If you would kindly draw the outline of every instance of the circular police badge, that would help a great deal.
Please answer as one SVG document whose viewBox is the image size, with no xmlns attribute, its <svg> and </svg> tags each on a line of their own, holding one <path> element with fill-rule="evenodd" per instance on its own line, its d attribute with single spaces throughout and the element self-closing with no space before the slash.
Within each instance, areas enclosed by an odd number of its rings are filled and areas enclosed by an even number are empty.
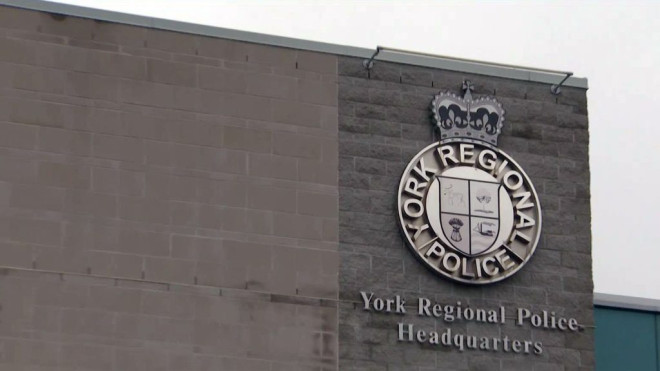
<svg viewBox="0 0 660 371">
<path fill-rule="evenodd" d="M 541 233 L 541 210 L 537 194 L 527 175 L 513 159 L 495 146 L 502 124 L 504 111 L 493 98 L 471 99 L 469 85 L 465 97 L 459 98 L 449 92 L 435 96 L 432 107 L 436 123 L 441 133 L 441 140 L 426 147 L 413 158 L 404 171 L 398 190 L 398 218 L 406 241 L 415 256 L 435 272 L 457 281 L 474 284 L 485 284 L 499 281 L 515 273 L 530 259 L 536 248 Z"/>
</svg>

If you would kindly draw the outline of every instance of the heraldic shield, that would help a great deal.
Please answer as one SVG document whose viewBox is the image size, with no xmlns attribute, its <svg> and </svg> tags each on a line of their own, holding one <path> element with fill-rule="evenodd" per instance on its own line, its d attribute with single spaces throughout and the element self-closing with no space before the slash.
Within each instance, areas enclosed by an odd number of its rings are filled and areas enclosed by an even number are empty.
<svg viewBox="0 0 660 371">
<path fill-rule="evenodd" d="M 500 183 L 439 176 L 440 204 L 440 218 L 442 230 L 447 240 L 456 249 L 468 256 L 478 255 L 490 249 L 498 237 L 500 224 Z"/>
</svg>

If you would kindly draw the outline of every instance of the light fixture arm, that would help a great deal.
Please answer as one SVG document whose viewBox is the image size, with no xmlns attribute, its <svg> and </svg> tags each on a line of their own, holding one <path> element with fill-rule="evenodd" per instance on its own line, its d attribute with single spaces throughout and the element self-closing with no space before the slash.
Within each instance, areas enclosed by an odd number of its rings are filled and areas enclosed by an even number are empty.
<svg viewBox="0 0 660 371">
<path fill-rule="evenodd" d="M 566 72 L 566 74 L 564 78 L 557 84 L 553 84 L 550 89 L 552 94 L 557 95 L 559 95 L 561 92 L 561 87 L 564 82 L 574 74 L 571 72 Z"/>
<path fill-rule="evenodd" d="M 380 52 L 380 51 L 384 48 L 380 46 L 377 46 L 375 51 L 372 56 L 368 59 L 363 60 L 363 65 L 367 70 L 371 70 L 373 67 L 373 62 L 375 58 Z"/>
</svg>

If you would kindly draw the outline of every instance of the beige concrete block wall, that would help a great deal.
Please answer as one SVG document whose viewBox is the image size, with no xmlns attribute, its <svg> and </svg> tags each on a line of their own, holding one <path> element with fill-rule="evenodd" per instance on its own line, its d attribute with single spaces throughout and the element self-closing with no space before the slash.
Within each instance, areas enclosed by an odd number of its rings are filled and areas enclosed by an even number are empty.
<svg viewBox="0 0 660 371">
<path fill-rule="evenodd" d="M 0 6 L 0 306 L 0 370 L 335 370 L 337 360 L 337 339 L 338 241 L 337 58 L 333 56 L 102 22 Z"/>
</svg>

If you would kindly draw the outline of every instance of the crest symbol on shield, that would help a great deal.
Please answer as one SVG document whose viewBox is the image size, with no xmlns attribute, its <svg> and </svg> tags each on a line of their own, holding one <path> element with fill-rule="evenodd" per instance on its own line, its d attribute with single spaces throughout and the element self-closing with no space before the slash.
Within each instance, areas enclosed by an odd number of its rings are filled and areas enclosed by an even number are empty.
<svg viewBox="0 0 660 371">
<path fill-rule="evenodd" d="M 490 249 L 497 239 L 499 234 L 500 216 L 500 183 L 439 176 L 440 206 L 440 218 L 442 231 L 447 240 L 455 249 L 468 256 L 476 256 Z"/>
</svg>

